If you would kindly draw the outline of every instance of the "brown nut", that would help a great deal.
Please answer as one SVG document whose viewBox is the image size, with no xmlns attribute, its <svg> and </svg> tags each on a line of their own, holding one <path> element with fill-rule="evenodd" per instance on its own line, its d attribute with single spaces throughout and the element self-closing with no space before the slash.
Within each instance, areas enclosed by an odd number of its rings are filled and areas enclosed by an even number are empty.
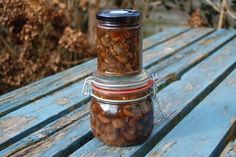
<svg viewBox="0 0 236 157">
<path fill-rule="evenodd" d="M 127 130 L 130 135 L 135 135 L 135 134 L 137 130 L 136 131 L 135 127 L 129 127 L 128 130 Z"/>
<path fill-rule="evenodd" d="M 114 51 L 115 49 L 116 55 L 120 55 L 123 51 L 124 53 L 124 50 L 120 44 L 119 45 L 117 44 L 116 43 L 113 47 Z"/>
<path fill-rule="evenodd" d="M 110 34 L 110 36 L 112 39 L 113 40 L 116 42 L 118 42 L 121 37 L 121 32 L 117 31 L 111 31 Z"/>
<path fill-rule="evenodd" d="M 106 56 L 107 56 L 105 51 L 100 51 L 99 54 L 102 58 L 106 58 Z"/>
<path fill-rule="evenodd" d="M 109 141 L 110 141 L 117 142 L 115 141 L 119 138 L 119 134 L 118 129 L 113 128 L 111 132 L 107 133 L 107 137 Z"/>
<path fill-rule="evenodd" d="M 127 124 L 131 127 L 134 127 L 136 125 L 137 121 L 135 118 L 131 118 L 133 119 L 130 119 L 129 124 Z"/>
<path fill-rule="evenodd" d="M 92 111 L 97 113 L 98 112 L 102 111 L 101 110 L 100 106 L 98 105 L 100 104 L 98 104 L 94 102 L 94 103 L 91 104 Z"/>
<path fill-rule="evenodd" d="M 109 134 L 113 132 L 113 128 L 111 124 L 106 124 L 104 127 L 104 132 L 105 130 L 106 134 Z"/>
<path fill-rule="evenodd" d="M 121 36 L 116 36 L 118 37 L 112 37 L 112 40 L 115 42 L 119 42 L 121 38 L 119 37 Z"/>
<path fill-rule="evenodd" d="M 135 129 L 131 128 L 130 127 L 127 131 L 123 131 L 122 134 L 123 136 L 124 134 L 125 139 L 126 139 L 131 142 L 134 142 L 135 141 L 137 137 L 135 133 L 137 131 Z"/>
<path fill-rule="evenodd" d="M 95 120 L 95 125 L 92 125 L 92 129 L 98 134 L 100 135 L 104 133 L 102 129 L 103 129 L 103 126 L 101 122 L 97 120 Z"/>
<path fill-rule="evenodd" d="M 112 120 L 112 126 L 115 128 L 121 128 L 125 127 L 125 123 L 123 119 L 116 119 Z"/>
<path fill-rule="evenodd" d="M 129 71 L 133 70 L 132 69 L 132 68 L 130 64 L 131 63 L 126 63 L 128 64 L 125 64 L 126 69 Z"/>
<path fill-rule="evenodd" d="M 130 109 L 125 108 L 123 111 L 126 116 L 135 116 L 134 113 L 129 110 Z"/>
<path fill-rule="evenodd" d="M 127 106 L 123 109 L 125 110 L 123 111 L 125 115 L 134 117 L 138 117 L 142 116 L 141 110 L 140 110 L 139 106 Z"/>
<path fill-rule="evenodd" d="M 98 116 L 99 120 L 103 123 L 105 123 L 105 124 L 110 122 L 110 119 L 100 114 Z"/>
<path fill-rule="evenodd" d="M 128 58 L 123 56 L 116 56 L 116 59 L 121 63 L 127 63 L 128 62 Z"/>
<path fill-rule="evenodd" d="M 129 45 L 126 43 L 125 42 L 123 48 L 124 46 L 124 51 L 127 52 L 129 51 Z"/>
<path fill-rule="evenodd" d="M 107 47 L 109 46 L 109 39 L 107 35 L 105 35 L 100 38 L 100 39 L 102 46 Z"/>
</svg>

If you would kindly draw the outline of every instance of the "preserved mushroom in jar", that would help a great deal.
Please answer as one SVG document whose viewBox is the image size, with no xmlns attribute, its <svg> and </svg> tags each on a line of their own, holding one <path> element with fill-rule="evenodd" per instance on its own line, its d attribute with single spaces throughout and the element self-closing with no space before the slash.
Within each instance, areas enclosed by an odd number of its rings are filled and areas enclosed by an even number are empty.
<svg viewBox="0 0 236 157">
<path fill-rule="evenodd" d="M 98 61 L 98 65 L 97 70 L 100 74 L 108 76 L 128 76 L 137 74 L 141 72 L 142 68 L 142 34 L 140 20 L 140 13 L 136 11 L 132 10 L 113 10 L 100 12 L 97 15 L 98 22 L 97 27 L 97 41 Z"/>
<path fill-rule="evenodd" d="M 104 99 L 113 100 L 122 100 L 122 103 L 113 103 L 100 100 L 94 97 L 91 104 L 90 118 L 91 122 L 91 126 L 94 136 L 103 142 L 108 145 L 117 146 L 128 146 L 141 143 L 145 141 L 149 136 L 153 128 L 153 123 L 154 119 L 153 112 L 153 106 L 150 93 L 150 88 L 142 91 L 137 91 L 134 93 L 128 93 L 124 92 L 123 94 L 113 94 L 109 92 L 101 92 L 93 89 L 93 95 L 100 98 Z M 129 100 L 136 100 L 138 101 L 129 102 Z"/>
</svg>

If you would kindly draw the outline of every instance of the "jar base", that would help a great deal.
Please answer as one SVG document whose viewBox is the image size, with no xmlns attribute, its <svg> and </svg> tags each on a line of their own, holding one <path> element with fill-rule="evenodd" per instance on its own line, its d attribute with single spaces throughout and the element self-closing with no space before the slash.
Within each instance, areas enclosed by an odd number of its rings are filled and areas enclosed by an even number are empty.
<svg viewBox="0 0 236 157">
<path fill-rule="evenodd" d="M 96 139 L 101 142 L 105 144 L 106 145 L 116 147 L 126 147 L 138 145 L 143 143 L 150 137 L 151 133 L 151 132 L 145 137 L 142 138 L 142 139 L 132 142 L 129 141 L 123 138 L 118 138 L 120 139 L 116 140 L 116 143 L 106 140 L 101 139 L 103 138 L 98 137 L 92 132 Z"/>
</svg>

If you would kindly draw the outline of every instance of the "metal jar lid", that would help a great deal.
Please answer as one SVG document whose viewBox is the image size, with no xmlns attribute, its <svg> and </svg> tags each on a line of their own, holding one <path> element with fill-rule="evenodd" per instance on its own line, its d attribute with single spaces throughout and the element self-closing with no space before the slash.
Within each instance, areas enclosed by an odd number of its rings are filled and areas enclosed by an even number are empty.
<svg viewBox="0 0 236 157">
<path fill-rule="evenodd" d="M 140 74 L 132 76 L 122 77 L 103 76 L 95 72 L 93 75 L 93 80 L 92 84 L 96 86 L 97 87 L 104 89 L 111 90 L 127 90 L 139 88 L 145 86 L 151 78 L 147 71 L 143 70 Z"/>
<path fill-rule="evenodd" d="M 139 11 L 130 9 L 113 9 L 109 10 L 103 10 L 98 12 L 96 16 L 97 20 L 104 21 L 111 24 L 118 24 L 120 23 L 122 25 L 136 25 L 140 23 L 141 17 L 141 13 Z"/>
</svg>

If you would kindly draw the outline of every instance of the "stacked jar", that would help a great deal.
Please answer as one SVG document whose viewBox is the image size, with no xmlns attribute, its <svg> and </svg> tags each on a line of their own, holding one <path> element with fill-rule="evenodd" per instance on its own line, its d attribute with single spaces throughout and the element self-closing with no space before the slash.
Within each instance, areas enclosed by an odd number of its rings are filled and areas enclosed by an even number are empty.
<svg viewBox="0 0 236 157">
<path fill-rule="evenodd" d="M 117 10 L 108 10 L 97 12 L 97 42 L 98 62 L 97 71 L 93 73 L 93 76 L 86 79 L 85 86 L 87 89 L 87 84 L 91 84 L 91 90 L 84 89 L 85 93 L 92 95 L 90 114 L 91 129 L 94 136 L 107 145 L 120 146 L 128 146 L 144 142 L 149 136 L 153 128 L 154 118 L 152 96 L 153 98 L 153 88 L 154 82 L 147 72 L 142 67 L 142 36 L 141 13 L 135 10 L 123 9 Z"/>
</svg>

